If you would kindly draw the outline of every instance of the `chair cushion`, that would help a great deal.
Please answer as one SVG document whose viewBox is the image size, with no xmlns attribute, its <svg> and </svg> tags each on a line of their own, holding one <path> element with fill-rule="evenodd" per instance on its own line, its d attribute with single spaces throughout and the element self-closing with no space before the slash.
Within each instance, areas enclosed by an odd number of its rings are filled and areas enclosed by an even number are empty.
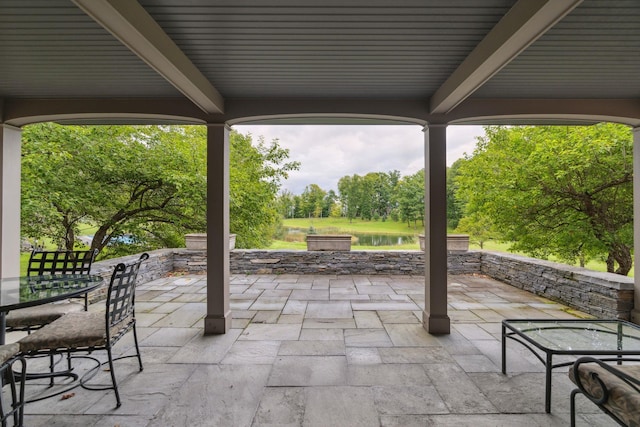
<svg viewBox="0 0 640 427">
<path fill-rule="evenodd" d="M 609 399 L 602 405 L 623 421 L 626 425 L 633 426 L 640 426 L 640 394 L 618 377 L 594 363 L 583 363 L 579 365 L 578 370 L 581 382 L 587 392 L 596 399 L 600 399 L 603 395 L 603 391 L 600 385 L 592 376 L 593 373 L 597 374 L 599 378 L 603 381 L 609 393 Z M 640 365 L 611 365 L 616 369 L 634 378 L 640 378 Z M 572 367 L 569 371 L 569 377 L 575 383 L 574 371 Z"/>
<path fill-rule="evenodd" d="M 6 325 L 8 329 L 17 328 L 38 327 L 50 323 L 66 314 L 77 311 L 84 311 L 84 304 L 73 302 L 64 302 L 62 303 L 54 303 L 31 307 L 10 311 L 6 317 Z"/>
<path fill-rule="evenodd" d="M 81 312 L 69 313 L 27 336 L 19 341 L 21 351 L 25 353 L 46 350 L 106 347 L 105 314 L 100 312 Z M 133 317 L 130 317 L 127 322 L 122 322 L 110 330 L 111 337 L 115 337 L 123 330 L 128 327 Z"/>
<path fill-rule="evenodd" d="M 10 344 L 0 345 L 0 364 L 4 364 L 10 359 L 15 356 L 20 352 L 20 347 L 18 343 L 12 343 Z"/>
</svg>

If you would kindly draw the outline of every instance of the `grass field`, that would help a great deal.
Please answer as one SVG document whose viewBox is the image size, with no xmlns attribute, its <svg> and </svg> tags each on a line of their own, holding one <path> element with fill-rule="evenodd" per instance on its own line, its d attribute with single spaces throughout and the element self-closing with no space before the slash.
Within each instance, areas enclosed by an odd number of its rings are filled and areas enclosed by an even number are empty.
<svg viewBox="0 0 640 427">
<path fill-rule="evenodd" d="M 286 219 L 282 223 L 286 227 L 305 229 L 313 226 L 317 233 L 323 233 L 323 229 L 328 232 L 348 234 L 359 232 L 363 233 L 416 235 L 423 233 L 422 224 L 418 222 L 418 228 L 408 227 L 406 223 L 402 223 L 391 221 L 365 221 L 357 219 L 352 221 L 344 218 L 316 218 L 312 219 L 302 218 Z M 306 250 L 306 243 L 302 241 L 288 241 L 276 240 L 268 249 L 283 249 Z M 357 250 L 419 250 L 418 242 L 412 244 L 392 246 L 357 246 Z M 509 243 L 494 241 L 484 243 L 485 250 L 509 253 Z M 606 272 L 606 263 L 600 260 L 591 260 L 585 267 L 591 270 Z M 480 250 L 479 245 L 471 243 L 469 249 Z M 633 277 L 634 273 L 633 269 L 629 272 L 629 277 Z M 551 256 L 550 261 L 560 262 Z"/>
<path fill-rule="evenodd" d="M 362 232 L 382 234 L 399 234 L 416 235 L 423 232 L 423 225 L 419 222 L 416 229 L 412 226 L 408 227 L 406 223 L 390 221 L 365 221 L 358 219 L 351 221 L 344 218 L 315 218 L 311 219 L 305 218 L 296 218 L 292 219 L 285 219 L 283 222 L 285 227 L 289 227 L 307 229 L 313 226 L 318 233 L 322 233 L 322 229 L 333 229 L 337 228 L 342 232 L 346 233 L 355 232 Z"/>
</svg>

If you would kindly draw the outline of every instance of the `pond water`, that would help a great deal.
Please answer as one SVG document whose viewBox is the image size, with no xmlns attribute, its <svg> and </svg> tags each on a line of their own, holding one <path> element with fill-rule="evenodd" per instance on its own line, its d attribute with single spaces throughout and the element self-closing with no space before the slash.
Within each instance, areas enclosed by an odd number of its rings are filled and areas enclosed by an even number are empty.
<svg viewBox="0 0 640 427">
<path fill-rule="evenodd" d="M 318 229 L 317 234 L 350 234 L 355 237 L 352 241 L 352 246 L 392 246 L 417 243 L 417 236 L 411 235 L 384 234 L 364 233 L 342 233 L 335 230 Z M 290 241 L 304 241 L 308 229 L 286 228 L 283 240 Z"/>
</svg>

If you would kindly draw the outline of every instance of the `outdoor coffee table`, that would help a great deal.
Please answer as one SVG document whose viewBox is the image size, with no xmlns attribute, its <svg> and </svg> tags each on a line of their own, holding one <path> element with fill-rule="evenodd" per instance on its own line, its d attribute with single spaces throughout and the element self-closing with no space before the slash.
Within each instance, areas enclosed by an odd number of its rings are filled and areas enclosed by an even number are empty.
<svg viewBox="0 0 640 427">
<path fill-rule="evenodd" d="M 576 319 L 572 320 L 550 319 L 504 319 L 502 323 L 502 373 L 506 375 L 506 338 L 519 342 L 531 351 L 543 364 L 546 368 L 545 399 L 545 412 L 550 414 L 551 404 L 551 372 L 555 368 L 573 365 L 572 361 L 553 364 L 553 357 L 558 355 L 571 356 L 590 355 L 606 361 L 640 361 L 640 358 L 632 358 L 628 356 L 640 356 L 640 326 L 621 320 Z"/>
</svg>

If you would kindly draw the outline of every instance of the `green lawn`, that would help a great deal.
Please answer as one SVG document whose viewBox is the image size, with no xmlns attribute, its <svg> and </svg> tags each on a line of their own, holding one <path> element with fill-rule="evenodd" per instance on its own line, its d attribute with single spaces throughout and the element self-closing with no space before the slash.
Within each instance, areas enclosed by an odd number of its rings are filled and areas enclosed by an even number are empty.
<svg viewBox="0 0 640 427">
<path fill-rule="evenodd" d="M 419 222 L 416 229 L 412 226 L 408 227 L 406 223 L 387 221 L 365 221 L 358 219 L 351 221 L 345 218 L 315 218 L 311 219 L 303 218 L 296 218 L 294 219 L 285 219 L 282 224 L 286 227 L 309 229 L 312 225 L 318 233 L 322 233 L 323 229 L 333 230 L 338 229 L 342 232 L 346 233 L 355 232 L 362 232 L 382 234 L 400 234 L 415 235 L 423 233 L 423 225 Z"/>
</svg>

